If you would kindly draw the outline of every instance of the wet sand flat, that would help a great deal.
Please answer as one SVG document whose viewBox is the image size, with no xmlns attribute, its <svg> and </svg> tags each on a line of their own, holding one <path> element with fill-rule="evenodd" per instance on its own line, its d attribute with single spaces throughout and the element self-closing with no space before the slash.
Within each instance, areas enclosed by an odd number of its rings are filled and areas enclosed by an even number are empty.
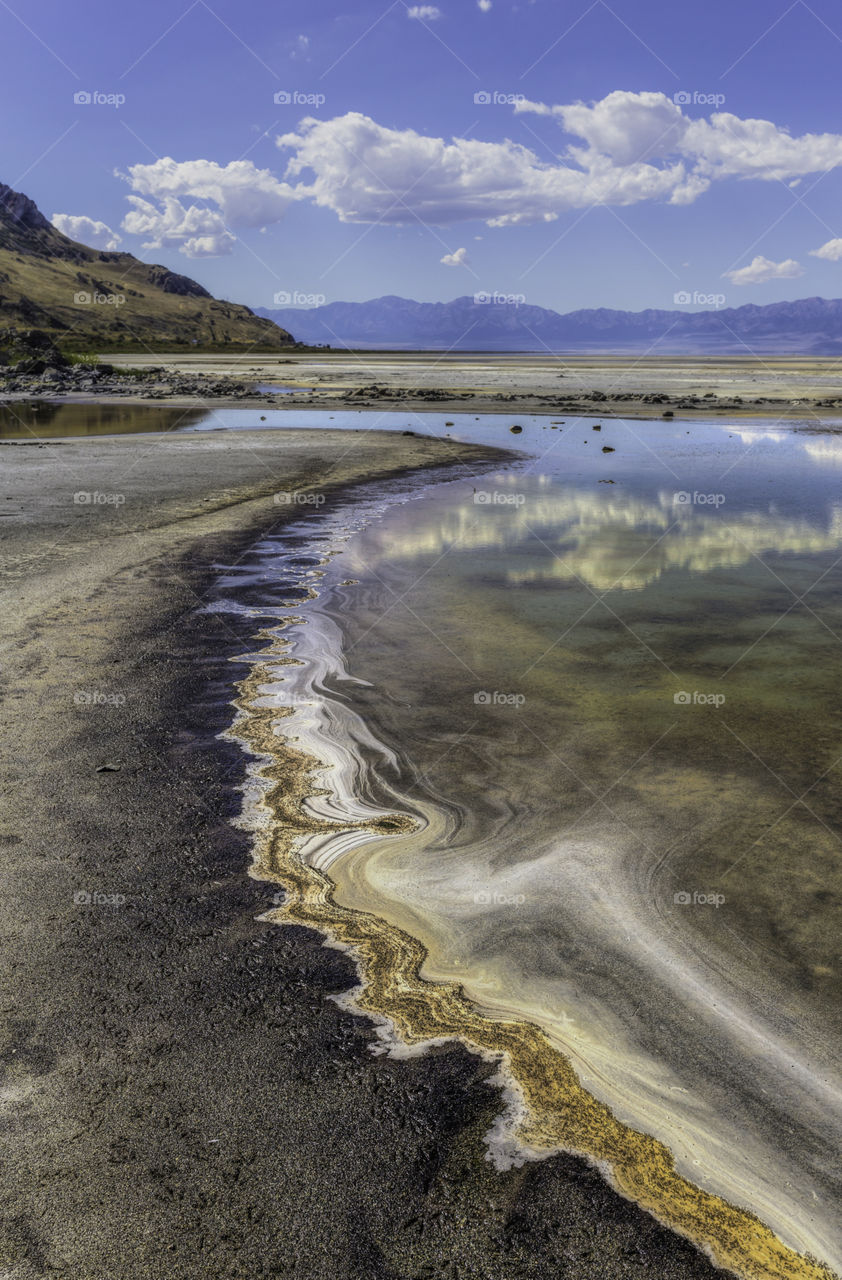
<svg viewBox="0 0 842 1280">
<path fill-rule="evenodd" d="M 544 351 L 529 354 L 357 352 L 334 351 L 290 353 L 277 356 L 155 355 L 153 363 L 167 374 L 206 374 L 254 381 L 255 386 L 283 386 L 284 392 L 253 401 L 256 406 L 299 408 L 375 407 L 475 412 L 556 412 L 652 417 L 668 412 L 687 417 L 727 412 L 748 417 L 775 414 L 785 417 L 842 413 L 842 382 L 837 361 L 831 358 L 730 357 L 586 356 Z M 137 368 L 151 363 L 147 356 L 108 357 L 116 368 Z M 195 403 L 189 399 L 165 396 L 164 403 Z"/>
<path fill-rule="evenodd" d="M 373 1028 L 325 999 L 356 981 L 351 963 L 308 930 L 280 928 L 256 918 L 272 907 L 271 887 L 248 877 L 249 841 L 233 827 L 244 770 L 243 754 L 218 736 L 230 724 L 232 662 L 250 643 L 254 621 L 203 611 L 220 566 L 235 563 L 292 513 L 274 494 L 334 497 L 420 467 L 485 466 L 493 452 L 407 437 L 291 432 L 282 436 L 147 437 L 2 445 L 4 746 L 2 848 L 4 1195 L 0 1263 L 13 1280 L 284 1275 L 352 1278 L 463 1274 L 491 1277 L 709 1277 L 714 1271 L 701 1255 L 615 1194 L 580 1161 L 563 1156 L 500 1175 L 483 1158 L 482 1136 L 501 1107 L 489 1066 L 455 1046 L 410 1063 L 372 1056 Z"/>
</svg>

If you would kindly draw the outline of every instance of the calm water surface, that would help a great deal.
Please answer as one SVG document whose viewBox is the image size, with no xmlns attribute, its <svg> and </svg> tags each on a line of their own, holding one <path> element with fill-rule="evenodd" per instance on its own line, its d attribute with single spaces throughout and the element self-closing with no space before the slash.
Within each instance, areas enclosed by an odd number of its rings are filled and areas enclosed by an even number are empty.
<svg viewBox="0 0 842 1280">
<path fill-rule="evenodd" d="M 301 627 L 299 655 L 341 644 L 344 668 L 322 677 L 322 692 L 352 708 L 381 748 L 360 735 L 358 788 L 378 804 L 412 813 L 425 824 L 422 836 L 318 851 L 346 902 L 384 915 L 426 942 L 429 976 L 458 977 L 482 1007 L 502 1015 L 515 1011 L 541 1023 L 575 1062 L 585 1083 L 628 1122 L 667 1141 L 685 1174 L 762 1216 L 791 1243 L 839 1265 L 842 1084 L 839 1077 L 842 896 L 840 833 L 842 574 L 842 435 L 752 425 L 621 422 L 516 418 L 524 430 L 513 439 L 507 419 L 436 418 L 433 427 L 454 437 L 514 444 L 530 456 L 507 469 L 429 488 L 420 500 L 393 503 L 354 534 L 328 570 L 310 636 Z"/>
<path fill-rule="evenodd" d="M 842 772 L 842 437 L 834 427 L 604 420 L 491 416 L 219 410 L 163 429 L 317 426 L 411 430 L 513 447 L 525 454 L 509 466 L 434 485 L 406 482 L 358 504 L 303 511 L 296 527 L 266 542 L 219 587 L 246 607 L 283 613 L 283 598 L 306 620 L 292 629 L 296 655 L 313 669 L 357 760 L 354 787 L 368 802 L 419 818 L 418 836 L 318 847 L 342 901 L 382 914 L 427 944 L 429 976 L 457 977 L 483 1009 L 537 1020 L 573 1060 L 584 1082 L 626 1121 L 665 1140 L 688 1177 L 755 1211 L 792 1244 L 840 1267 L 841 1001 L 842 878 L 840 792 Z M 337 553 L 314 575 L 328 547 Z M 317 582 L 318 600 L 301 599 Z"/>
</svg>

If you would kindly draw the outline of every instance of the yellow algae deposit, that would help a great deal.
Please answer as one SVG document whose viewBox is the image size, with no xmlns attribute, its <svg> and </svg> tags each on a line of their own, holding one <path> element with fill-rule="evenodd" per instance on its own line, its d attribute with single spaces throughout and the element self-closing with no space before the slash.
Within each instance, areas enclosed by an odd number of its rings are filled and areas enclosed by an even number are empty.
<svg viewBox="0 0 842 1280">
<path fill-rule="evenodd" d="M 601 1166 L 617 1190 L 705 1250 L 716 1264 L 750 1280 L 833 1280 L 833 1273 L 825 1265 L 786 1246 L 756 1215 L 696 1186 L 676 1171 L 673 1155 L 663 1143 L 618 1121 L 610 1109 L 582 1087 L 572 1065 L 537 1026 L 525 1021 L 493 1019 L 473 1006 L 458 983 L 425 980 L 420 974 L 427 953 L 419 941 L 371 913 L 342 906 L 333 899 L 334 887 L 328 876 L 304 863 L 297 850 L 306 836 L 364 830 L 376 837 L 414 830 L 414 820 L 394 813 L 361 822 L 335 823 L 308 813 L 303 801 L 325 792 L 312 777 L 322 765 L 276 731 L 290 710 L 259 705 L 279 663 L 288 662 L 288 642 L 263 631 L 269 645 L 251 658 L 252 670 L 238 686 L 238 717 L 230 734 L 263 759 L 254 770 L 263 790 L 259 805 L 264 820 L 255 832 L 253 876 L 280 884 L 288 894 L 285 904 L 271 915 L 275 921 L 313 927 L 354 952 L 363 985 L 354 999 L 354 1007 L 390 1021 L 401 1040 L 410 1046 L 445 1036 L 498 1060 L 524 1104 L 516 1136 L 527 1152 L 547 1155 L 558 1148 L 579 1153 Z"/>
</svg>

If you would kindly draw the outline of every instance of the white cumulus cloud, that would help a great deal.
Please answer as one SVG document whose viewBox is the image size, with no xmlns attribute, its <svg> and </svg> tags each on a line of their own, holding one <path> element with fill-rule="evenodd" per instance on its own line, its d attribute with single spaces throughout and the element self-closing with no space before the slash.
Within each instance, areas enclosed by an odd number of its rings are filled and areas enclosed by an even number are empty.
<svg viewBox="0 0 842 1280">
<path fill-rule="evenodd" d="M 108 251 L 116 250 L 121 242 L 121 237 L 104 222 L 82 215 L 57 214 L 52 215 L 51 222 L 60 232 L 75 241 L 96 249 Z"/>
<path fill-rule="evenodd" d="M 138 164 L 130 167 L 124 177 L 134 192 L 128 198 L 132 208 L 121 224 L 125 231 L 147 237 L 144 248 L 174 247 L 189 257 L 217 256 L 231 252 L 236 239 L 233 231 L 248 228 L 261 228 L 280 220 L 294 193 L 267 169 L 258 169 L 249 161 L 234 161 L 225 166 L 203 159 L 181 162 L 165 157 L 150 164 Z"/>
<path fill-rule="evenodd" d="M 743 119 L 725 111 L 694 119 L 663 93 L 618 90 L 595 102 L 553 105 L 521 99 L 513 102 L 515 114 L 534 113 L 556 121 L 565 136 L 554 159 L 512 139 L 445 138 L 386 126 L 357 111 L 325 120 L 308 117 L 276 140 L 287 161 L 282 177 L 242 159 L 223 165 L 203 158 L 178 162 L 170 158 L 132 166 L 124 176 L 132 192 L 123 230 L 145 236 L 148 247 L 173 246 L 190 257 L 231 252 L 238 231 L 276 224 L 292 201 L 306 201 L 332 211 L 342 222 L 449 225 L 476 219 L 497 227 L 554 220 L 565 211 L 605 204 L 620 207 L 651 201 L 682 205 L 699 200 L 713 183 L 729 180 L 791 181 L 842 166 L 842 134 L 810 133 L 795 137 L 769 120 Z M 792 278 L 803 270 L 791 260 L 776 264 L 760 259 L 732 275 L 736 283 L 758 283 L 761 279 Z M 414 5 L 406 13 L 422 20 L 440 12 L 434 5 Z M 830 259 L 837 257 L 833 240 L 814 254 Z"/>
<path fill-rule="evenodd" d="M 515 113 L 535 112 L 557 117 L 568 134 L 584 140 L 586 148 L 574 147 L 570 153 L 584 159 L 590 154 L 609 157 L 619 165 L 630 164 L 653 157 L 665 157 L 679 151 L 679 145 L 689 121 L 674 102 L 661 93 L 616 91 L 590 105 L 580 102 L 564 106 L 553 106 L 522 100 L 515 102 Z"/>
<path fill-rule="evenodd" d="M 407 18 L 425 21 L 433 21 L 438 19 L 442 16 L 441 11 L 437 6 L 431 5 L 424 4 L 420 5 L 415 5 L 407 9 Z"/>
<path fill-rule="evenodd" d="M 221 256 L 232 252 L 236 239 L 227 229 L 221 212 L 191 204 L 186 208 L 176 197 L 168 196 L 156 204 L 137 196 L 129 196 L 129 200 L 133 207 L 123 220 L 122 226 L 126 232 L 146 237 L 142 246 L 146 249 L 175 248 L 190 258 L 199 257 Z"/>
<path fill-rule="evenodd" d="M 796 138 L 769 121 L 746 119 L 722 112 L 694 119 L 663 93 L 616 91 L 597 102 L 550 105 L 521 99 L 514 104 L 515 114 L 530 112 L 556 119 L 568 138 L 558 161 L 546 160 L 529 147 L 506 138 L 496 141 L 428 136 L 409 129 L 391 129 L 356 111 L 328 120 L 303 119 L 295 132 L 280 136 L 277 145 L 291 153 L 285 177 L 295 185 L 295 196 L 333 210 L 342 221 L 402 223 L 416 219 L 441 224 L 480 218 L 493 227 L 553 219 L 566 210 L 605 204 L 620 206 L 655 200 L 677 205 L 693 203 L 715 182 L 730 179 L 785 180 L 842 166 L 842 134 L 808 134 Z"/>
<path fill-rule="evenodd" d="M 515 104 L 515 112 L 530 112 L 557 117 L 566 131 L 585 140 L 585 149 L 571 147 L 570 155 L 583 160 L 593 153 L 609 156 L 620 165 L 634 160 L 680 158 L 690 165 L 697 178 L 753 177 L 771 181 L 797 179 L 812 172 L 824 172 L 842 164 L 842 135 L 828 133 L 793 136 L 766 119 L 743 119 L 727 112 L 714 112 L 709 119 L 688 117 L 673 100 L 658 92 L 614 91 L 598 102 L 552 106 L 523 99 Z"/>
<path fill-rule="evenodd" d="M 818 249 L 810 252 L 810 256 L 814 256 L 829 261 L 838 261 L 842 256 L 842 238 L 835 238 L 828 241 Z"/>
<path fill-rule="evenodd" d="M 803 275 L 804 271 L 800 264 L 792 258 L 777 263 L 761 255 L 757 255 L 747 267 L 723 273 L 734 285 L 741 286 L 764 283 L 773 279 L 790 279 L 797 278 Z"/>
<path fill-rule="evenodd" d="M 477 6 L 484 14 L 490 11 L 492 7 L 492 0 L 477 0 Z"/>
<path fill-rule="evenodd" d="M 441 264 L 449 266 L 459 266 L 468 265 L 467 249 L 464 246 L 456 249 L 453 253 L 446 253 L 440 260 Z"/>
<path fill-rule="evenodd" d="M 544 162 L 532 150 L 510 140 L 491 142 L 460 138 L 447 141 L 408 130 L 390 129 L 359 113 L 352 112 L 325 122 L 307 117 L 296 132 L 280 136 L 277 145 L 292 152 L 286 171 L 288 181 L 311 172 L 312 178 L 295 186 L 295 196 L 333 210 L 343 222 L 407 223 L 416 219 L 438 224 L 481 218 L 493 227 L 553 219 L 564 209 L 587 207 L 602 202 L 624 205 L 647 199 L 670 198 L 687 186 L 687 174 L 681 163 L 660 168 L 644 163 L 616 166 L 609 158 L 596 156 L 588 170 Z"/>
</svg>

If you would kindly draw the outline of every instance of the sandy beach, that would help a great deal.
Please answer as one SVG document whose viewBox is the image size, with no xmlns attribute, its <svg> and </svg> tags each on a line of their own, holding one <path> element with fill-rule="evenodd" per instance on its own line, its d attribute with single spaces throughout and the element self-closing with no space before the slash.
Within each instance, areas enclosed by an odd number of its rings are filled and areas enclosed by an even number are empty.
<svg viewBox="0 0 842 1280">
<path fill-rule="evenodd" d="M 500 1110 L 500 1091 L 486 1084 L 494 1069 L 455 1045 L 403 1063 L 372 1054 L 373 1027 L 327 1000 L 356 981 L 352 962 L 305 928 L 282 928 L 257 918 L 271 908 L 273 887 L 249 877 L 249 839 L 230 822 L 239 810 L 246 757 L 218 735 L 231 724 L 230 688 L 254 621 L 201 610 L 220 565 L 233 564 L 295 509 L 275 494 L 332 495 L 422 468 L 483 469 L 496 451 L 390 434 L 299 432 L 115 438 L 4 444 L 3 449 L 5 799 L 2 831 L 5 1034 L 3 1043 L 6 1169 L 0 1261 L 9 1280 L 288 1275 L 307 1277 L 525 1276 L 701 1278 L 715 1273 L 703 1255 L 616 1194 L 582 1161 L 562 1155 L 499 1175 L 484 1158 L 483 1136 Z"/>
</svg>

